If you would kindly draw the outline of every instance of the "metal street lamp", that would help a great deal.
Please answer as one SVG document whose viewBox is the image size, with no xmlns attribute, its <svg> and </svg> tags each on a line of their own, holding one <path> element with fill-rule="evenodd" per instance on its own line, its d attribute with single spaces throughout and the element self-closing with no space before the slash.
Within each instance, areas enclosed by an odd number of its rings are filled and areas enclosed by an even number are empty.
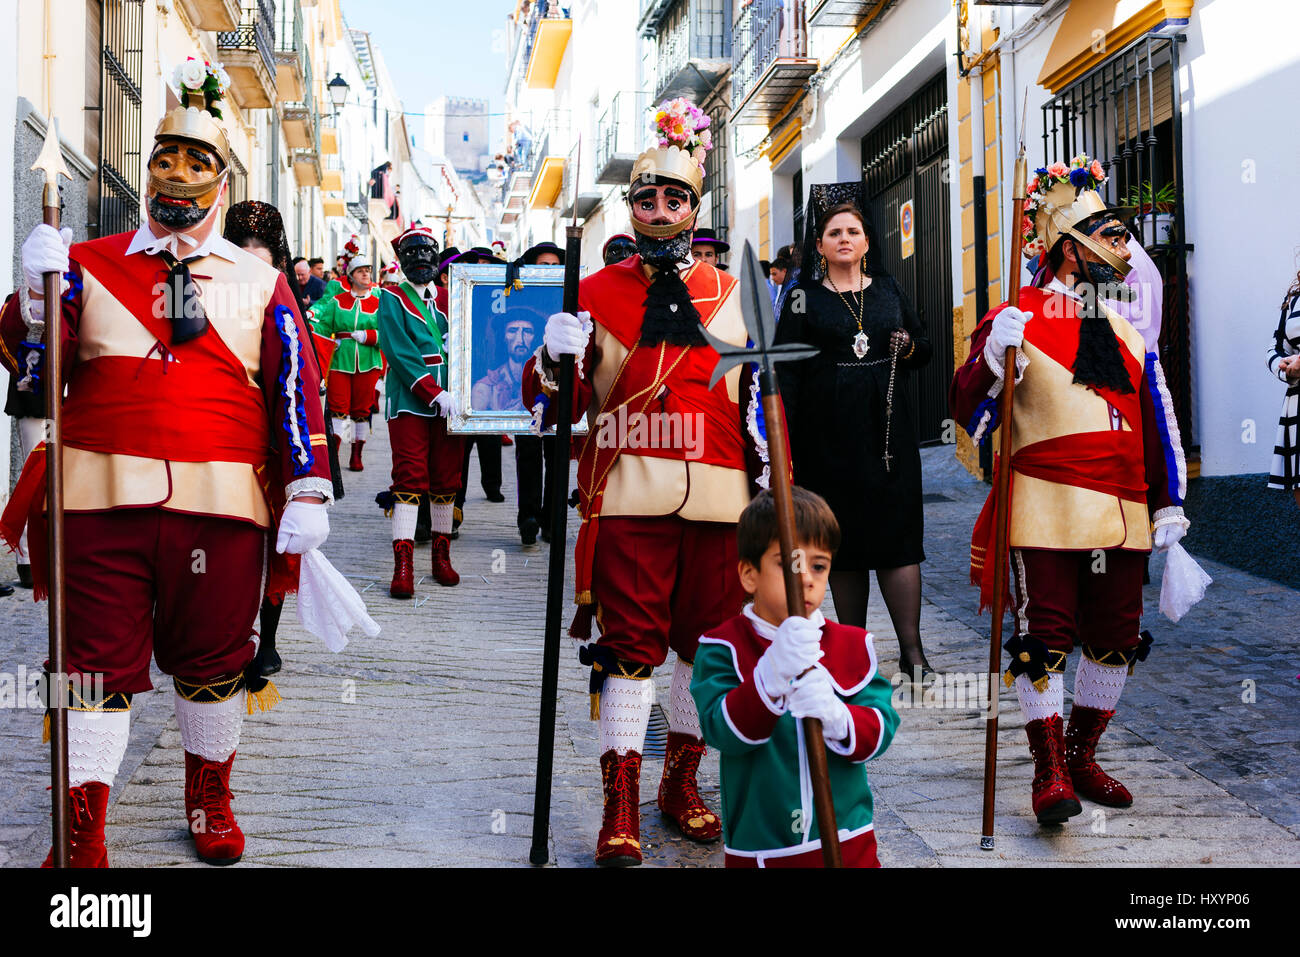
<svg viewBox="0 0 1300 957">
<path fill-rule="evenodd" d="M 336 73 L 335 77 L 327 83 L 327 89 L 328 93 L 336 111 L 340 108 L 345 105 L 350 87 L 346 80 L 341 77 L 341 73 Z"/>
</svg>

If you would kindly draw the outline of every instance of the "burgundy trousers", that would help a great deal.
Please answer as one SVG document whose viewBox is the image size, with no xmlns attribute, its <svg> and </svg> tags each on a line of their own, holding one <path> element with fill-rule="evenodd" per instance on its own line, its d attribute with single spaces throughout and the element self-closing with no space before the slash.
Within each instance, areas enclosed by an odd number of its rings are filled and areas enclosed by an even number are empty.
<svg viewBox="0 0 1300 957">
<path fill-rule="evenodd" d="M 461 488 L 465 443 L 465 436 L 447 434 L 445 417 L 437 416 L 421 416 L 409 413 L 401 413 L 388 421 L 392 460 L 392 491 L 440 495 L 455 495 Z"/>
<path fill-rule="evenodd" d="M 137 693 L 152 689 L 148 664 L 152 654 L 162 672 L 196 684 L 241 673 L 255 655 L 255 623 L 261 602 L 267 531 L 247 522 L 150 508 L 126 508 L 100 512 L 70 512 L 65 515 L 67 602 L 67 656 L 71 674 L 103 673 L 105 692 Z"/>
<path fill-rule="evenodd" d="M 1118 549 L 1090 551 L 1064 551 L 1041 549 L 1012 549 L 1010 569 L 1014 590 L 1016 633 L 1041 639 L 1049 649 L 1068 653 L 1080 642 L 1101 650 L 1127 650 L 1139 644 L 1143 581 L 1148 553 Z"/>
<path fill-rule="evenodd" d="M 746 595 L 739 581 L 735 525 L 687 521 L 676 516 L 600 518 L 594 554 L 593 593 L 597 603 L 598 644 L 625 660 L 657 667 L 664 662 L 670 647 L 684 661 L 693 662 L 701 634 L 741 612 Z"/>
</svg>

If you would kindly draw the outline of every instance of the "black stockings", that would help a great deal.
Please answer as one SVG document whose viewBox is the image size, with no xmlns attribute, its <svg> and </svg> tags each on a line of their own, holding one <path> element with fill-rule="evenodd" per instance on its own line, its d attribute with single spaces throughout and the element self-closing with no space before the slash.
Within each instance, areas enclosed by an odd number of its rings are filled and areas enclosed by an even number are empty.
<svg viewBox="0 0 1300 957">
<path fill-rule="evenodd" d="M 910 673 L 916 664 L 931 668 L 925 658 L 919 631 L 921 596 L 921 576 L 918 564 L 896 568 L 876 570 L 876 576 L 894 628 L 898 636 L 900 653 L 899 668 Z M 840 623 L 865 629 L 867 608 L 870 595 L 870 571 L 832 571 L 829 578 L 836 615 Z"/>
</svg>

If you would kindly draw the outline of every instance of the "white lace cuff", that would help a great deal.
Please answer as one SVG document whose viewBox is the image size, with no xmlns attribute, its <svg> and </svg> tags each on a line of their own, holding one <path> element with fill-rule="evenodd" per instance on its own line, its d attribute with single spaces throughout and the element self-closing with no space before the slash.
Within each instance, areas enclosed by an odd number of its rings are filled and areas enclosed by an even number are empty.
<svg viewBox="0 0 1300 957">
<path fill-rule="evenodd" d="M 549 357 L 544 353 L 545 345 L 543 344 L 534 352 L 534 367 L 544 392 L 549 396 L 558 391 L 558 383 L 549 373 L 546 367 Z"/>
<path fill-rule="evenodd" d="M 28 330 L 27 341 L 32 342 L 42 342 L 44 338 L 45 325 L 44 316 L 44 300 L 32 300 L 27 284 L 21 284 L 19 291 L 19 303 L 21 316 Z"/>
<path fill-rule="evenodd" d="M 294 481 L 288 484 L 285 489 L 286 501 L 291 501 L 295 495 L 317 493 L 324 497 L 326 506 L 334 503 L 333 486 L 331 480 L 313 476 L 309 476 Z"/>
<path fill-rule="evenodd" d="M 1185 517 L 1184 510 L 1181 506 L 1170 506 L 1156 511 L 1152 517 L 1153 529 L 1169 525 L 1181 525 L 1185 534 L 1190 527 L 1190 521 Z"/>
<path fill-rule="evenodd" d="M 991 343 L 986 343 L 982 353 L 984 360 L 996 377 L 996 382 L 989 388 L 989 397 L 996 397 L 1001 393 L 1005 376 L 1004 361 L 1004 355 L 996 355 L 994 350 L 990 348 Z M 1016 355 L 1016 370 L 1015 383 L 1019 384 L 1030 361 L 1022 348 L 1017 348 Z"/>
</svg>

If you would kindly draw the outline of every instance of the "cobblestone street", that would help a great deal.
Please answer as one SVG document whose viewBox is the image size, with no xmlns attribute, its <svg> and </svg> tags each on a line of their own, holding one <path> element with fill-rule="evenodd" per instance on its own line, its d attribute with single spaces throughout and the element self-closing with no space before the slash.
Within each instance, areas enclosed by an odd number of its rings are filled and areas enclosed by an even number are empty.
<svg viewBox="0 0 1300 957">
<path fill-rule="evenodd" d="M 374 639 L 357 637 L 338 655 L 300 628 L 291 599 L 279 635 L 285 670 L 275 679 L 284 701 L 272 712 L 247 718 L 232 778 L 236 812 L 249 841 L 242 866 L 498 866 L 526 864 L 530 829 L 548 546 L 521 547 L 515 527 L 513 454 L 504 449 L 506 504 L 486 502 L 473 469 L 464 526 L 451 554 L 463 582 L 453 589 L 422 581 L 412 602 L 389 599 L 390 535 L 373 495 L 388 484 L 388 436 L 381 424 L 366 449 L 366 472 L 345 474 L 347 497 L 332 510 L 327 557 L 354 582 L 383 631 Z M 1085 802 L 1084 814 L 1054 831 L 1037 826 L 1028 807 L 1031 766 L 1013 693 L 1001 693 L 997 847 L 992 854 L 978 850 L 984 723 L 976 710 L 907 709 L 892 748 L 871 766 L 880 856 L 886 866 L 1300 864 L 1300 687 L 1295 639 L 1300 593 L 1212 562 L 1202 562 L 1215 581 L 1204 600 L 1176 627 L 1155 612 L 1163 560 L 1155 559 L 1146 600 L 1156 645 L 1131 679 L 1099 757 L 1136 795 L 1133 809 L 1104 812 Z M 183 754 L 174 716 L 170 681 L 155 673 L 156 691 L 135 698 L 130 750 L 113 789 L 108 828 L 109 857 L 116 866 L 199 866 L 185 833 L 182 794 Z M 950 448 L 924 452 L 927 500 L 922 632 L 930 659 L 940 671 L 979 672 L 987 661 L 987 619 L 978 619 L 966 572 L 970 528 L 986 491 L 953 461 Z M 566 637 L 562 647 L 551 848 L 559 866 L 590 866 L 601 805 L 596 726 L 588 719 L 587 677 Z M 37 710 L 4 708 L 0 721 L 0 866 L 35 866 L 48 849 L 48 780 Z M 647 759 L 642 781 L 643 841 L 648 866 L 721 866 L 721 848 L 690 845 L 663 824 L 654 807 L 661 760 Z M 45 655 L 45 609 L 22 590 L 0 602 L 0 672 L 37 668 Z M 868 611 L 885 675 L 894 673 L 898 648 L 879 600 Z M 706 800 L 717 800 L 717 759 L 711 752 L 702 773 Z M 416 549 L 416 575 L 429 574 L 429 546 Z M 13 557 L 0 557 L 0 579 L 13 578 Z M 656 679 L 659 700 L 667 700 L 668 667 Z M 1188 549 L 1196 554 L 1195 514 Z"/>
</svg>

